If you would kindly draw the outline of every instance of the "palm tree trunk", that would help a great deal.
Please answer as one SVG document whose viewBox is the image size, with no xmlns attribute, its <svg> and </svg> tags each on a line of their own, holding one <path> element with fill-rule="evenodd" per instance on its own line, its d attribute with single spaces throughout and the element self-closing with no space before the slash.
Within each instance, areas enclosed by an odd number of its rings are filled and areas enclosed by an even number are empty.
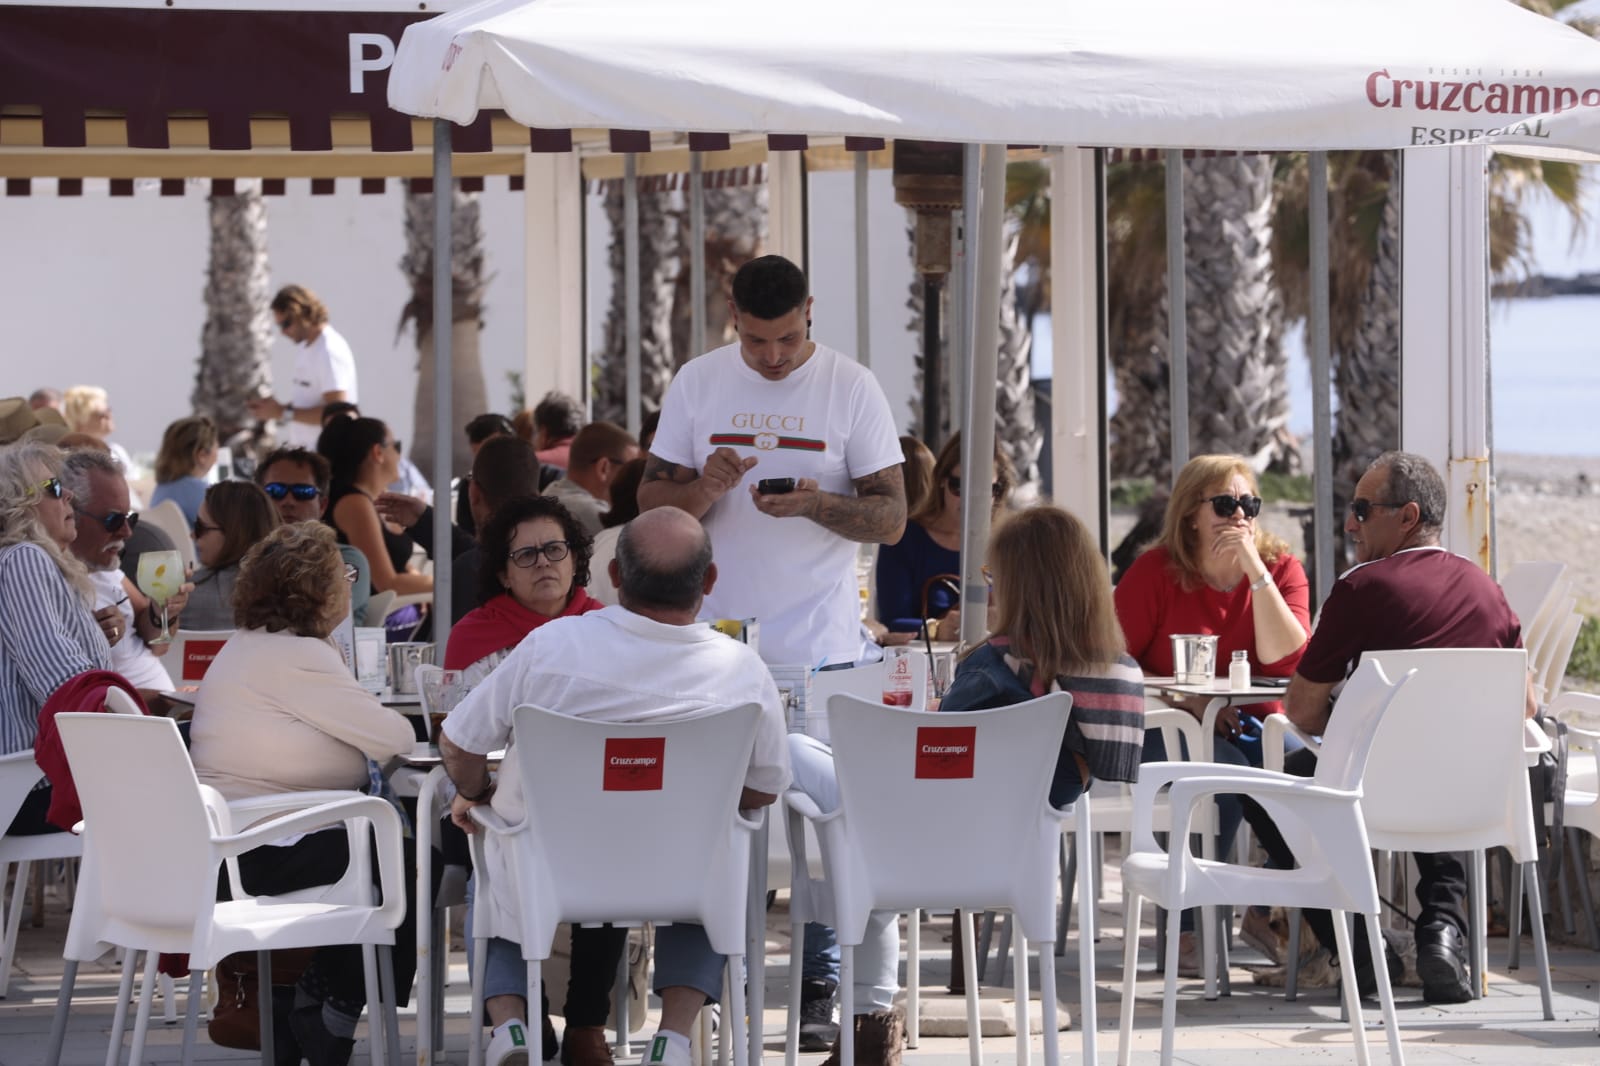
<svg viewBox="0 0 1600 1066">
<path fill-rule="evenodd" d="M 201 354 L 191 401 L 195 413 L 209 416 L 218 427 L 220 441 L 249 451 L 271 445 L 272 425 L 254 421 L 245 406 L 247 400 L 271 392 L 272 377 L 269 349 L 273 331 L 268 305 L 271 298 L 267 235 L 267 216 L 258 185 L 240 183 L 234 195 L 209 197 L 210 247 L 204 299 L 207 312 L 201 339 Z"/>
<path fill-rule="evenodd" d="M 1016 474 L 1015 502 L 1024 506 L 1037 497 L 1040 489 L 1038 459 L 1042 446 L 1041 432 L 1037 424 L 1031 362 L 1032 334 L 1019 313 L 1017 275 L 1018 223 L 1013 219 L 1007 223 L 1011 230 L 1003 262 L 1005 267 L 1000 305 L 1000 346 L 997 354 L 996 439 L 1005 455 L 1011 460 Z"/>
<path fill-rule="evenodd" d="M 641 338 L 641 412 L 657 411 L 678 363 L 673 350 L 672 323 L 675 294 L 683 257 L 680 250 L 679 221 L 665 192 L 640 192 L 638 199 Z M 605 211 L 612 231 L 608 258 L 612 279 L 612 288 L 604 335 L 604 346 L 595 361 L 600 366 L 594 399 L 594 418 L 622 425 L 626 424 L 626 310 L 624 276 L 624 200 L 620 182 L 605 192 Z"/>
<path fill-rule="evenodd" d="M 414 322 L 416 327 L 419 375 L 414 404 L 414 426 L 409 450 L 411 459 L 441 494 L 448 491 L 448 478 L 469 468 L 472 454 L 463 434 L 456 431 L 476 415 L 487 410 L 488 402 L 479 346 L 485 284 L 485 255 L 478 194 L 464 191 L 453 189 L 451 249 L 452 289 L 452 389 L 451 425 L 444 428 L 452 437 L 452 470 L 440 472 L 433 469 L 435 433 L 433 380 L 435 375 L 433 300 L 434 243 L 433 238 L 434 201 L 432 193 L 407 193 L 404 223 L 407 248 L 400 263 L 413 293 L 401 314 L 400 329 Z"/>
<path fill-rule="evenodd" d="M 733 276 L 743 264 L 761 254 L 767 234 L 767 187 L 764 183 L 705 189 L 705 334 L 707 351 L 733 341 L 728 305 Z M 692 230 L 685 193 L 684 202 L 677 210 L 681 246 L 681 268 L 674 287 L 672 319 L 672 345 L 676 367 L 702 353 L 692 350 L 691 248 Z"/>
</svg>

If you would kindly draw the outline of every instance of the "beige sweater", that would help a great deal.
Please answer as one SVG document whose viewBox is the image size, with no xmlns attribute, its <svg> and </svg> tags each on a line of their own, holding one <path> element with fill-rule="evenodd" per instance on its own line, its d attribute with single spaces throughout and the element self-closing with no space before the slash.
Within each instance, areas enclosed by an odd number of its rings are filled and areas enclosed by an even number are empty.
<svg viewBox="0 0 1600 1066">
<path fill-rule="evenodd" d="M 336 649 L 326 640 L 242 628 L 228 641 L 211 665 L 196 697 L 191 738 L 191 756 L 200 781 L 218 789 L 228 801 L 274 793 L 328 789 L 365 789 L 368 781 L 366 759 L 383 762 L 415 746 L 412 724 L 358 685 Z"/>
</svg>

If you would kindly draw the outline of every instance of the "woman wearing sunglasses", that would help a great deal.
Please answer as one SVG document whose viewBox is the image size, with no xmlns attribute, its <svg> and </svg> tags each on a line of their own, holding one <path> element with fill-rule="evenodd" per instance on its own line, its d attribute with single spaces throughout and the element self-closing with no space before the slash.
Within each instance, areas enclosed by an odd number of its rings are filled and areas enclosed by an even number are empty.
<svg viewBox="0 0 1600 1066">
<path fill-rule="evenodd" d="M 947 582 L 939 579 L 960 574 L 960 547 L 962 532 L 962 496 L 965 489 L 961 466 L 961 436 L 958 432 L 947 440 L 934 464 L 930 487 L 909 515 L 901 541 L 880 548 L 875 574 L 878 618 L 888 631 L 882 642 L 889 644 L 907 643 L 928 620 L 940 620 L 940 636 L 952 636 L 960 618 L 956 609 L 958 580 Z M 1015 482 L 1014 469 L 999 448 L 995 449 L 993 480 L 985 495 L 998 512 Z"/>
<path fill-rule="evenodd" d="M 1225 672 L 1235 650 L 1246 651 L 1253 676 L 1289 677 L 1306 647 L 1310 628 L 1308 581 L 1301 563 L 1290 554 L 1286 543 L 1257 525 L 1261 502 L 1253 470 L 1241 456 L 1204 455 L 1193 458 L 1180 472 L 1167 506 L 1160 539 L 1136 559 L 1114 591 L 1117 613 L 1131 654 L 1147 675 L 1169 676 L 1173 673 L 1172 634 L 1204 634 L 1217 636 L 1217 668 Z M 1259 718 L 1282 709 L 1277 702 L 1223 710 L 1216 719 L 1215 757 L 1218 762 L 1260 766 Z M 1235 796 L 1218 797 L 1219 825 L 1218 856 L 1227 855 L 1243 813 Z M 1180 945 L 1180 973 L 1186 976 L 1199 973 L 1199 956 L 1185 913 L 1185 939 Z M 1157 733 L 1146 746 L 1146 762 L 1168 757 Z M 1180 704 L 1199 718 L 1207 701 L 1197 698 Z"/>
<path fill-rule="evenodd" d="M 226 480 L 208 488 L 192 528 L 197 560 L 200 564 L 193 576 L 194 589 L 185 608 L 183 618 L 184 628 L 191 630 L 227 630 L 235 628 L 234 587 L 239 575 L 240 564 L 248 551 L 281 524 L 277 510 L 266 493 L 252 482 Z"/>
<path fill-rule="evenodd" d="M 478 606 L 451 628 L 444 669 L 463 671 L 467 689 L 482 681 L 530 632 L 550 621 L 603 608 L 604 604 L 587 594 L 593 542 L 569 510 L 552 496 L 523 496 L 507 501 L 486 523 L 480 538 L 483 563 L 479 571 Z M 564 1011 L 568 1049 L 562 1060 L 577 1063 L 610 1061 L 603 1028 L 610 1009 L 610 995 L 627 932 L 609 927 L 573 928 L 573 962 Z M 504 939 L 491 939 L 486 962 L 485 1005 L 493 1030 L 487 1062 L 500 1062 L 496 1052 L 514 1042 L 511 1034 L 527 1020 L 526 975 L 520 947 Z M 553 1059 L 559 1052 L 546 1000 L 540 1010 L 543 1060 Z"/>
<path fill-rule="evenodd" d="M 61 483 L 62 454 L 56 447 L 38 442 L 23 442 L 0 449 L 0 756 L 31 749 L 36 739 L 40 709 L 62 683 L 89 670 L 111 670 L 111 651 L 91 608 L 92 591 L 86 568 L 69 550 L 77 534 L 73 498 Z M 45 822 L 51 794 L 48 785 L 29 792 L 5 833 L 27 835 L 57 831 Z"/>
</svg>

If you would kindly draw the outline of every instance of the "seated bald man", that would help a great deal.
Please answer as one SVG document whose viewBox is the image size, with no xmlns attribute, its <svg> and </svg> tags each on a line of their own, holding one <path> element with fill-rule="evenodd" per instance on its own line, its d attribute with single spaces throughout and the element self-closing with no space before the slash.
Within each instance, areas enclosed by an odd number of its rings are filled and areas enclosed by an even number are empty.
<svg viewBox="0 0 1600 1066">
<path fill-rule="evenodd" d="M 505 762 L 496 780 L 488 772 L 485 754 L 508 744 L 514 707 L 528 703 L 576 716 L 610 722 L 667 721 L 698 717 L 754 701 L 763 709 L 740 806 L 749 809 L 772 803 L 791 778 L 778 692 L 764 663 L 751 649 L 696 620 L 702 600 L 717 580 L 710 542 L 698 521 L 683 510 L 666 506 L 636 517 L 623 529 L 608 575 L 619 591 L 620 606 L 552 621 L 534 631 L 444 720 L 440 744 L 446 768 L 457 788 L 451 817 L 465 831 L 474 832 L 469 808 L 486 802 L 511 823 L 523 819 L 524 805 L 513 761 Z M 647 1066 L 688 1066 L 690 1027 L 703 1004 L 720 999 L 724 958 L 714 953 L 700 925 L 677 923 L 657 928 L 655 988 L 663 1004 L 660 1030 L 642 1061 Z M 502 940 L 491 940 L 484 998 L 494 1031 L 487 1056 L 489 1066 L 529 1061 L 523 1027 L 525 971 L 519 947 Z M 497 840 L 489 839 L 490 893 L 517 884 Z M 516 913 L 514 900 L 491 898 L 491 905 L 508 915 Z"/>
</svg>

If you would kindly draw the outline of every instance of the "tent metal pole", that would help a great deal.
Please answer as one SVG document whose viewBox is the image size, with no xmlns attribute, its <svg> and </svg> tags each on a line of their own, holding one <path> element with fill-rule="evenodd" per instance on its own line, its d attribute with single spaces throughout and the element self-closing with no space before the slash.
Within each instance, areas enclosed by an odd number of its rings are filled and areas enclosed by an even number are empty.
<svg viewBox="0 0 1600 1066">
<path fill-rule="evenodd" d="M 973 324 L 971 316 L 975 289 L 976 258 L 975 229 L 979 214 L 979 185 L 981 178 L 981 147 L 975 144 L 966 144 L 963 153 L 963 198 L 953 242 L 954 278 L 958 279 L 959 289 L 952 292 L 949 335 L 951 366 L 949 397 L 949 415 L 952 425 L 964 425 L 971 387 L 970 367 L 973 344 Z"/>
<path fill-rule="evenodd" d="M 1317 604 L 1324 602 L 1336 578 L 1333 547 L 1333 467 L 1332 450 L 1329 219 L 1327 153 L 1323 151 L 1309 152 L 1309 224 L 1310 258 L 1309 331 L 1313 411 L 1314 561 Z"/>
<path fill-rule="evenodd" d="M 452 570 L 449 548 L 453 513 L 448 500 L 454 438 L 452 389 L 453 349 L 452 217 L 453 199 L 451 122 L 437 118 L 433 123 L 434 248 L 433 265 L 434 415 L 434 483 L 444 488 L 443 498 L 433 510 L 435 555 L 433 595 L 433 639 L 437 648 L 447 646 L 451 624 Z"/>
<path fill-rule="evenodd" d="M 1109 561 L 1111 550 L 1109 523 L 1110 497 L 1109 426 L 1108 395 L 1111 376 L 1109 338 L 1106 163 L 1106 149 L 1094 149 L 1095 278 L 1095 311 L 1096 321 L 1098 464 L 1100 470 L 1097 532 L 1102 553 Z"/>
<path fill-rule="evenodd" d="M 625 375 L 625 427 L 636 439 L 639 434 L 641 425 L 641 297 L 638 187 L 636 155 L 627 152 L 624 156 L 624 235 Z"/>
<path fill-rule="evenodd" d="M 690 152 L 688 186 L 688 203 L 690 223 L 690 290 L 691 310 L 690 349 L 688 356 L 692 358 L 706 352 L 706 299 L 705 216 L 703 165 L 702 152 Z"/>
<path fill-rule="evenodd" d="M 857 151 L 854 158 L 855 262 L 856 334 L 856 357 L 862 365 L 870 367 L 871 327 L 868 193 L 869 194 L 870 159 L 868 151 Z"/>
<path fill-rule="evenodd" d="M 1184 227 L 1183 156 L 1182 150 L 1170 149 L 1165 154 L 1165 186 L 1169 345 L 1169 394 L 1171 475 L 1174 485 L 1178 474 L 1189 459 L 1189 446 L 1186 267 Z"/>
<path fill-rule="evenodd" d="M 973 312 L 974 340 L 971 356 L 970 394 L 962 440 L 962 478 L 969 486 L 987 486 L 992 482 L 995 427 L 996 362 L 999 343 L 999 310 L 1005 193 L 1006 146 L 1002 143 L 982 146 L 981 203 L 977 213 L 974 306 Z M 982 640 L 987 632 L 988 587 L 982 571 L 992 517 L 988 491 L 966 491 L 962 497 L 963 530 L 961 564 L 962 571 L 961 638 L 969 646 Z"/>
</svg>

